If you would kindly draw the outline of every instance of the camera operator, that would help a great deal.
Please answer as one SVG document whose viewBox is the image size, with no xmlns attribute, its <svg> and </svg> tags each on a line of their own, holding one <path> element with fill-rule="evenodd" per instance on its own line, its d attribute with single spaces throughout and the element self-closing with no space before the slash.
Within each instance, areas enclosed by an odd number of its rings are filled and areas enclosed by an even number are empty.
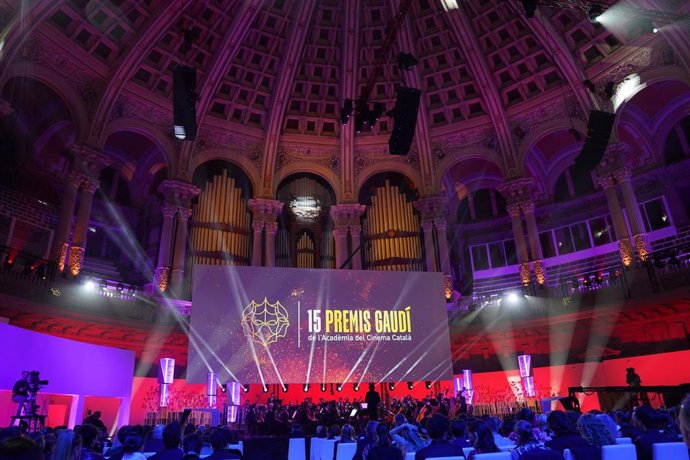
<svg viewBox="0 0 690 460">
<path fill-rule="evenodd" d="M 30 411 L 30 404 L 27 400 L 29 399 L 29 392 L 31 388 L 30 381 L 30 372 L 26 371 L 22 371 L 22 378 L 14 384 L 12 392 L 12 401 L 18 404 L 16 416 L 21 416 L 22 412 L 27 413 Z"/>
</svg>

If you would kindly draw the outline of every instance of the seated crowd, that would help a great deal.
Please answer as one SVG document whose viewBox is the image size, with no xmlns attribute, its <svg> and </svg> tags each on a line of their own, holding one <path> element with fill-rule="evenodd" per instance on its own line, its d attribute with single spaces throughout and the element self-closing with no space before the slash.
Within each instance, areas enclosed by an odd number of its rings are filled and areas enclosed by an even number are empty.
<svg viewBox="0 0 690 460">
<path fill-rule="evenodd" d="M 512 460 L 562 459 L 565 448 L 578 460 L 601 460 L 601 446 L 617 444 L 617 438 L 630 438 L 635 447 L 638 460 L 653 460 L 652 444 L 684 441 L 690 449 L 690 395 L 679 408 L 656 410 L 646 404 L 631 411 L 614 411 L 608 414 L 595 411 L 582 414 L 557 410 L 539 416 L 527 407 L 501 420 L 491 416 L 474 417 L 466 414 L 449 414 L 443 404 L 432 404 L 428 413 L 422 413 L 418 420 L 409 418 L 402 410 L 383 421 L 346 419 L 343 423 L 317 424 L 312 434 L 305 424 L 294 421 L 290 425 L 290 438 L 324 438 L 334 440 L 335 456 L 340 444 L 357 443 L 353 460 L 403 460 L 408 453 L 414 452 L 416 460 L 453 456 L 465 457 L 468 450 L 467 460 L 472 460 L 478 454 L 509 451 Z M 242 459 L 244 454 L 236 447 L 239 442 L 238 433 L 224 426 L 210 428 L 188 424 L 183 427 L 176 421 L 163 426 L 126 426 L 119 429 L 111 445 L 104 427 L 85 423 L 70 430 L 65 427 L 28 432 L 27 426 L 0 429 L 0 459 L 34 460 L 145 460 L 144 451 L 151 460 Z"/>
</svg>

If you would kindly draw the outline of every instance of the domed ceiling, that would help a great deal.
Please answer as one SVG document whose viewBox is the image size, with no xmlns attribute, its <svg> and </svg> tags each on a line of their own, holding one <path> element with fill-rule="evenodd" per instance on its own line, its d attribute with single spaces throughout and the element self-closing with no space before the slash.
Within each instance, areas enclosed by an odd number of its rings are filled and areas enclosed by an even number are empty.
<svg viewBox="0 0 690 460">
<path fill-rule="evenodd" d="M 34 78 L 51 87 L 69 105 L 75 126 L 75 142 L 107 150 L 109 137 L 120 131 L 147 135 L 160 150 L 170 176 L 190 179 L 194 169 L 205 161 L 222 158 L 236 162 L 252 179 L 257 195 L 274 196 L 279 180 L 294 172 L 320 173 L 335 186 L 338 201 L 356 200 L 357 188 L 373 171 L 389 169 L 409 175 L 423 194 L 437 194 L 442 189 L 454 190 L 463 178 L 462 161 L 471 160 L 473 176 L 481 169 L 480 160 L 497 176 L 511 177 L 549 168 L 524 166 L 526 157 L 547 161 L 578 141 L 568 134 L 570 127 L 585 132 L 586 114 L 601 103 L 581 84 L 587 78 L 599 85 L 657 66 L 681 66 L 687 59 L 687 48 L 678 56 L 683 43 L 639 31 L 612 34 L 605 26 L 591 24 L 583 10 L 539 7 L 535 18 L 527 19 L 520 1 L 448 0 L 413 0 L 410 5 L 386 56 L 379 56 L 401 0 L 174 0 L 58 0 L 35 2 L 26 10 L 19 1 L 0 1 L 1 85 L 16 77 Z M 341 126 L 339 115 L 344 99 L 357 99 L 380 61 L 381 65 L 368 100 L 393 108 L 398 86 L 417 87 L 423 92 L 414 143 L 408 157 L 390 157 L 387 142 L 393 128 L 393 118 L 385 117 L 356 135 L 351 122 Z M 197 68 L 197 140 L 177 142 L 172 133 L 172 70 L 182 64 Z M 409 71 L 398 69 L 395 57 L 399 52 L 411 53 L 419 63 Z M 150 144 L 143 148 L 119 136 L 116 150 L 149 153 Z M 683 1 L 668 1 L 669 7 L 687 8 Z M 150 169 L 152 161 L 139 160 Z"/>
</svg>

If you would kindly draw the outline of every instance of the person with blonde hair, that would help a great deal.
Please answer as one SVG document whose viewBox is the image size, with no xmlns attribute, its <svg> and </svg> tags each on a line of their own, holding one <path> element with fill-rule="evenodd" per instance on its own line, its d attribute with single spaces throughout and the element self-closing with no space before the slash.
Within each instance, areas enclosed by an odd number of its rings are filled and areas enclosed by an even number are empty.
<svg viewBox="0 0 690 460">
<path fill-rule="evenodd" d="M 679 426 L 683 439 L 690 453 L 690 394 L 682 402 L 678 416 Z"/>
</svg>

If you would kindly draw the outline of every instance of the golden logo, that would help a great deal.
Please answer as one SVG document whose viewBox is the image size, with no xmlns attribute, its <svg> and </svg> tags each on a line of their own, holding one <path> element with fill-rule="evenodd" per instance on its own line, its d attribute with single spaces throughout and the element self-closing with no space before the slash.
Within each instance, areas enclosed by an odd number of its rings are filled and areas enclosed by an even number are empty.
<svg viewBox="0 0 690 460">
<path fill-rule="evenodd" d="M 273 304 L 269 303 L 266 296 L 262 303 L 258 303 L 253 300 L 243 311 L 241 323 L 246 336 L 250 337 L 254 341 L 264 346 L 274 343 L 280 338 L 285 337 L 289 324 L 289 318 L 287 310 L 281 305 L 279 301 Z"/>
</svg>

